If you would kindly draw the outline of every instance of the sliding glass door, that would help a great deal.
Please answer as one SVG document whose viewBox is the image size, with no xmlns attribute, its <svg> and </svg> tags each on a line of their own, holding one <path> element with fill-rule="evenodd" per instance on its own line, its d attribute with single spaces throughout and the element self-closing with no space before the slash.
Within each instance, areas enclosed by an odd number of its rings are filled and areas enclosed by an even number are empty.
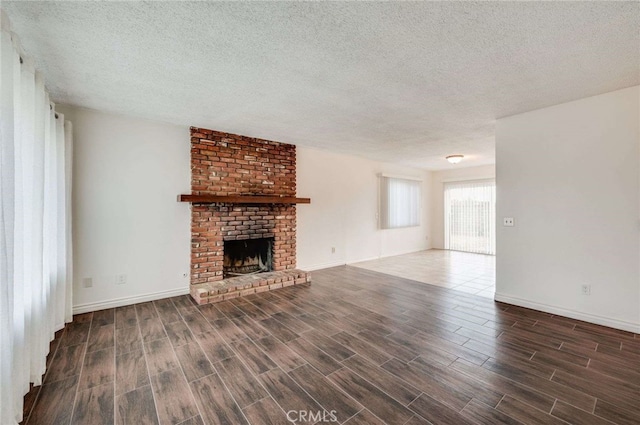
<svg viewBox="0 0 640 425">
<path fill-rule="evenodd" d="M 445 249 L 495 255 L 495 222 L 496 218 L 495 207 L 495 180 L 480 180 L 478 181 L 450 182 L 444 184 L 445 234 Z"/>
</svg>

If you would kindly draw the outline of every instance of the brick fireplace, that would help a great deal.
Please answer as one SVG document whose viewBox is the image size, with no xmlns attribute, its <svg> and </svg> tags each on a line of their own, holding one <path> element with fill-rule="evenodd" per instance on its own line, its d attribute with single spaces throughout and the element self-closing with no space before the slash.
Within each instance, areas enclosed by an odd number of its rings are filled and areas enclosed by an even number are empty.
<svg viewBox="0 0 640 425">
<path fill-rule="evenodd" d="M 182 195 L 181 200 L 192 202 L 191 225 L 191 294 L 198 303 L 214 302 L 258 292 L 310 281 L 310 274 L 296 269 L 296 202 L 302 198 L 296 198 L 296 149 L 294 145 L 230 134 L 199 128 L 191 128 L 191 195 Z M 268 252 L 257 254 L 256 249 L 268 248 Z"/>
</svg>

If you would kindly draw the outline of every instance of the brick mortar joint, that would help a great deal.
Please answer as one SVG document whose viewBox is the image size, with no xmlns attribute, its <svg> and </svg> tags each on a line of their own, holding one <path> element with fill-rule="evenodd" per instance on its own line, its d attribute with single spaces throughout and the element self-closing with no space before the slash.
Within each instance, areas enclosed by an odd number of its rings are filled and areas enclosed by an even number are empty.
<svg viewBox="0 0 640 425">
<path fill-rule="evenodd" d="M 190 127 L 191 145 L 192 193 L 213 193 L 218 195 L 261 194 L 285 194 L 295 196 L 296 182 L 296 146 L 288 144 L 196 127 Z M 192 284 L 222 280 L 222 261 L 224 240 L 238 240 L 274 237 L 274 268 L 278 270 L 289 270 L 295 268 L 296 258 L 296 206 L 268 206 L 254 207 L 233 205 L 207 206 L 192 205 L 191 230 L 192 239 L 191 256 Z"/>
</svg>

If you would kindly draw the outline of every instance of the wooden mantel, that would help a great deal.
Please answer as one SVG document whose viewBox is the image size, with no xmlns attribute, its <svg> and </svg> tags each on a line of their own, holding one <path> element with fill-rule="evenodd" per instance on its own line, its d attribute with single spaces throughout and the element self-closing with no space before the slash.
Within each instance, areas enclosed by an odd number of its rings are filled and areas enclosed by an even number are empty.
<svg viewBox="0 0 640 425">
<path fill-rule="evenodd" d="M 204 204 L 205 203 L 218 203 L 241 204 L 310 204 L 310 198 L 284 197 L 278 196 L 256 195 L 239 195 L 227 196 L 205 195 L 182 194 L 178 196 L 178 202 L 184 202 Z"/>
</svg>

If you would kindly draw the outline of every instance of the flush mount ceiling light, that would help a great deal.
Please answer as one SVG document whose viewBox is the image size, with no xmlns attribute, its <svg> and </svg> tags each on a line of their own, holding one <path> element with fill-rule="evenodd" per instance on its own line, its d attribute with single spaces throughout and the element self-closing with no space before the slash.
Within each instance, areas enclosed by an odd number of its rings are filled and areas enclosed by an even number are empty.
<svg viewBox="0 0 640 425">
<path fill-rule="evenodd" d="M 460 155 L 458 154 L 456 155 L 450 155 L 446 157 L 447 161 L 451 163 L 452 164 L 456 164 L 460 162 L 464 157 L 464 155 Z"/>
</svg>

